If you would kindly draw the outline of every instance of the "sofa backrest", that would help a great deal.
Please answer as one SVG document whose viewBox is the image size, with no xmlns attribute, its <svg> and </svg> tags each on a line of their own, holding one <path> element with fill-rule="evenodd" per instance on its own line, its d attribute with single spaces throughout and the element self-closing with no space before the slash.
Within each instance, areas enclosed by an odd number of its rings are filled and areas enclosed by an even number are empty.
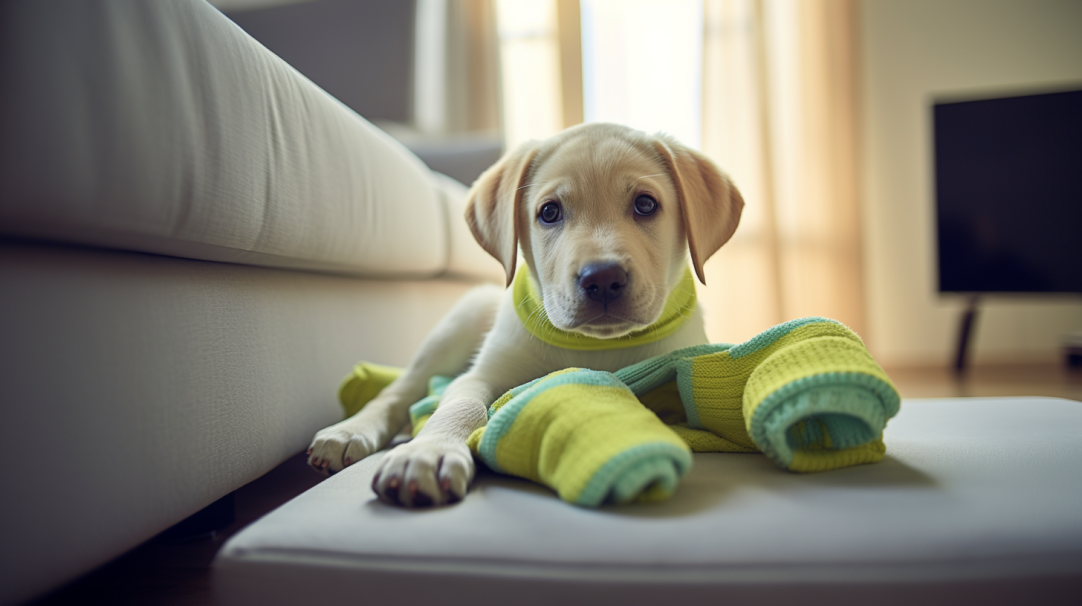
<svg viewBox="0 0 1082 606">
<path fill-rule="evenodd" d="M 125 0 L 13 0 L 0 6 L 0 235 L 123 249 L 201 259 L 372 276 L 429 276 L 464 264 L 451 258 L 451 250 L 469 248 L 469 235 L 449 208 L 460 190 L 449 190 L 412 153 L 307 79 L 204 1 L 132 2 Z"/>
</svg>

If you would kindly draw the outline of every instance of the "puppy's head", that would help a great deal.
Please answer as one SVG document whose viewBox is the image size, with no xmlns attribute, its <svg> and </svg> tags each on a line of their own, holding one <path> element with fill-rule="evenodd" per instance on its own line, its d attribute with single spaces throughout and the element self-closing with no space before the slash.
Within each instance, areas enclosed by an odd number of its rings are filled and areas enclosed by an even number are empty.
<svg viewBox="0 0 1082 606">
<path fill-rule="evenodd" d="M 541 295 L 546 313 L 555 327 L 599 338 L 617 338 L 656 322 L 671 291 L 680 283 L 689 249 L 695 273 L 704 284 L 703 263 L 731 237 L 739 222 L 743 201 L 738 191 L 707 158 L 667 137 L 653 136 L 614 124 L 580 125 L 542 142 L 530 142 L 509 153 L 479 178 L 470 190 L 466 218 L 480 245 L 504 265 L 509 285 L 513 279 L 519 245 Z"/>
</svg>

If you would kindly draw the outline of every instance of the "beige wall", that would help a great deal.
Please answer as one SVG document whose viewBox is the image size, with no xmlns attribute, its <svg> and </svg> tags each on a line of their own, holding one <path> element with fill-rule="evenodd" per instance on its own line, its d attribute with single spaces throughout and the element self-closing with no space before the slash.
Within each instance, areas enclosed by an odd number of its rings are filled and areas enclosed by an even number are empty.
<svg viewBox="0 0 1082 606">
<path fill-rule="evenodd" d="M 930 103 L 935 94 L 1011 89 L 1071 82 L 1082 85 L 1082 0 L 864 0 L 861 6 L 863 25 L 864 166 L 863 209 L 868 339 L 876 355 L 885 365 L 944 364 L 951 358 L 962 300 L 957 297 L 942 297 L 936 293 Z M 1040 360 L 1055 359 L 1063 332 L 1082 329 L 1082 296 L 1031 296 L 985 300 L 974 343 L 976 362 Z"/>
</svg>

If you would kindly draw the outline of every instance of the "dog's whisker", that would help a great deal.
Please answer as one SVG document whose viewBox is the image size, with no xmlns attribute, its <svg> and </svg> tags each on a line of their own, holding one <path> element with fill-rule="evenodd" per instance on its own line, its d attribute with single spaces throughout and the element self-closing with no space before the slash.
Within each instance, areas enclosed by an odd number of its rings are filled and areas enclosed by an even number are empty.
<svg viewBox="0 0 1082 606">
<path fill-rule="evenodd" d="M 529 315 L 526 320 L 527 323 L 532 325 L 536 329 L 544 326 L 546 322 L 547 318 L 542 307 L 538 306 Z"/>
<path fill-rule="evenodd" d="M 517 306 L 516 304 L 515 310 L 517 311 L 523 306 L 530 302 L 530 301 L 532 297 L 525 297 Z"/>
</svg>

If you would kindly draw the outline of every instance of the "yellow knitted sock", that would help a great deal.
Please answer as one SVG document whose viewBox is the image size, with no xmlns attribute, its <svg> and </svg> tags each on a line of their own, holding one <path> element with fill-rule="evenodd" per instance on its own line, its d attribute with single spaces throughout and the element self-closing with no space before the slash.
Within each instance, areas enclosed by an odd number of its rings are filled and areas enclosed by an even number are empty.
<svg viewBox="0 0 1082 606">
<path fill-rule="evenodd" d="M 351 371 L 343 380 L 338 391 L 338 396 L 345 413 L 345 418 L 351 417 L 388 385 L 401 375 L 404 369 L 374 364 L 362 361 L 355 365 Z"/>
</svg>

